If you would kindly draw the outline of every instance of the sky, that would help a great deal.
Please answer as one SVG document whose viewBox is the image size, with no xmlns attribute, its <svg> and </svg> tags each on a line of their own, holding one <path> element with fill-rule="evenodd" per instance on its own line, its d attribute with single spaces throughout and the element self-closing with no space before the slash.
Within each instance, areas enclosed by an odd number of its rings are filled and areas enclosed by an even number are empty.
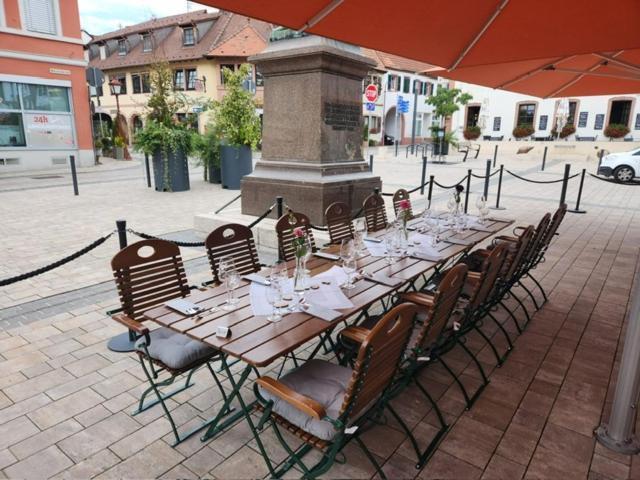
<svg viewBox="0 0 640 480">
<path fill-rule="evenodd" d="M 188 7 L 190 11 L 206 8 L 195 2 L 190 2 L 186 0 L 78 0 L 81 19 L 81 27 L 92 35 L 99 35 L 116 29 L 148 20 L 154 16 L 161 17 L 186 12 Z"/>
</svg>

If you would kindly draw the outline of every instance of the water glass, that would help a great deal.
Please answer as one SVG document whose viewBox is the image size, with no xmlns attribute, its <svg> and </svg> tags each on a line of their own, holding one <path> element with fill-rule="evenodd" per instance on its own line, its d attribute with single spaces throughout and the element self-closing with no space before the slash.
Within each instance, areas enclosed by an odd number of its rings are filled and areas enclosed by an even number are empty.
<svg viewBox="0 0 640 480">
<path fill-rule="evenodd" d="M 353 257 L 349 257 L 343 260 L 343 270 L 347 275 L 347 279 L 346 283 L 342 287 L 345 289 L 351 289 L 356 288 L 352 281 L 352 276 L 355 272 L 357 268 L 357 260 Z"/>
<path fill-rule="evenodd" d="M 272 312 L 268 317 L 267 315 L 267 320 L 271 322 L 277 322 L 281 320 L 282 316 L 278 307 L 278 305 L 282 300 L 282 293 L 279 285 L 277 281 L 272 283 L 267 287 L 266 294 L 266 299 L 269 304 L 272 308 Z"/>
</svg>

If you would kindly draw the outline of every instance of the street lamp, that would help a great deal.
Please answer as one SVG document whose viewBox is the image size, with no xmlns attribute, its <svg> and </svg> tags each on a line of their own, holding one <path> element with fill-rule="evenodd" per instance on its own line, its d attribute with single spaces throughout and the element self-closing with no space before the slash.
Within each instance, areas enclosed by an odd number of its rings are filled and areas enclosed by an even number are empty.
<svg viewBox="0 0 640 480">
<path fill-rule="evenodd" d="M 110 91 L 113 96 L 115 96 L 116 102 L 116 136 L 123 136 L 121 131 L 120 124 L 120 115 L 119 96 L 122 91 L 122 83 L 116 78 L 112 78 L 109 83 Z M 128 160 L 131 158 L 125 144 L 124 154 L 124 158 Z"/>
</svg>

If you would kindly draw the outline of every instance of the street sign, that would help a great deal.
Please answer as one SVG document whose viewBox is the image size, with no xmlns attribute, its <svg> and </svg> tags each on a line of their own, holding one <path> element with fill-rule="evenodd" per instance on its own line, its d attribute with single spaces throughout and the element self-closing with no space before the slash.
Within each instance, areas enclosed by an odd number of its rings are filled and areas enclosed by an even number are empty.
<svg viewBox="0 0 640 480">
<path fill-rule="evenodd" d="M 192 107 L 192 112 L 195 113 L 199 113 L 203 112 L 203 106 L 199 105 L 198 105 Z"/>
<path fill-rule="evenodd" d="M 366 105 L 366 110 L 369 111 L 375 111 L 375 103 L 372 103 L 368 102 L 364 105 Z"/>
<path fill-rule="evenodd" d="M 374 84 L 369 84 L 365 89 L 364 95 L 368 102 L 374 103 L 377 100 L 378 96 L 378 87 Z"/>
</svg>

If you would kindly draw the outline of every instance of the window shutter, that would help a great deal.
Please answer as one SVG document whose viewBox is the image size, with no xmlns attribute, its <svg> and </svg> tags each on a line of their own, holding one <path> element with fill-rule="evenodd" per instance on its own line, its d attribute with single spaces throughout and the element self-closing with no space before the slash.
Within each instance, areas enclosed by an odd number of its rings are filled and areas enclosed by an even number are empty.
<svg viewBox="0 0 640 480">
<path fill-rule="evenodd" d="M 57 35 L 57 26 L 54 0 L 23 0 L 23 9 L 26 29 L 30 31 L 49 34 Z"/>
</svg>

